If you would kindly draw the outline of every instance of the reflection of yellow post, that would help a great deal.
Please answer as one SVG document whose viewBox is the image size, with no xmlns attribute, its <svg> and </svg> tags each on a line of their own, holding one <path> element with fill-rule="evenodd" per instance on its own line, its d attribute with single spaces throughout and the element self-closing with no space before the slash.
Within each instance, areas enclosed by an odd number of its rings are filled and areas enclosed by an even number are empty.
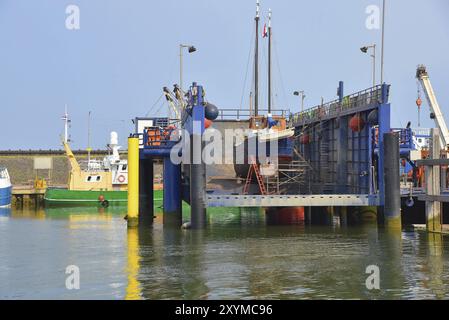
<svg viewBox="0 0 449 320">
<path fill-rule="evenodd" d="M 432 291 L 437 299 L 444 299 L 446 290 L 445 289 L 445 284 L 443 280 L 444 267 L 443 250 L 444 245 L 443 240 L 443 235 L 436 233 L 428 233 L 428 249 L 429 247 L 428 265 L 429 269 L 428 270 L 429 275 L 428 280 L 428 286 Z"/>
<path fill-rule="evenodd" d="M 128 216 L 127 214 L 128 222 L 128 227 L 135 227 L 138 225 L 139 203 L 139 138 L 130 137 L 128 140 Z"/>
<path fill-rule="evenodd" d="M 139 271 L 140 264 L 138 230 L 139 229 L 133 228 L 128 230 L 127 238 L 128 246 L 127 244 L 128 251 L 127 270 L 128 280 L 128 284 L 126 289 L 126 293 L 125 300 L 136 300 L 141 298 L 140 284 L 137 278 Z"/>
</svg>

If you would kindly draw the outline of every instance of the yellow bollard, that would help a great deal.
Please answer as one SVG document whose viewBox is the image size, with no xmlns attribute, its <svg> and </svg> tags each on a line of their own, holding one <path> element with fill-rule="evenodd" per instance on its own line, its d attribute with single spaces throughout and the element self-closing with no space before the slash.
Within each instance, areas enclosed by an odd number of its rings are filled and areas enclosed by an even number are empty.
<svg viewBox="0 0 449 320">
<path fill-rule="evenodd" d="M 139 205 L 139 138 L 130 137 L 128 140 L 128 213 L 127 215 L 128 227 L 135 227 L 138 225 Z"/>
</svg>

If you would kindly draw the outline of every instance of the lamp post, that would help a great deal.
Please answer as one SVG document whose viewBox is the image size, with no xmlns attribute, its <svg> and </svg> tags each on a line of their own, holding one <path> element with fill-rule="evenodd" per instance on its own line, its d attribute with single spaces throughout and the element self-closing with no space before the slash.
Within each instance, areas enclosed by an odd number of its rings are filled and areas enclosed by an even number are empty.
<svg viewBox="0 0 449 320">
<path fill-rule="evenodd" d="M 183 50 L 184 48 L 188 48 L 188 52 L 191 53 L 195 52 L 197 49 L 192 45 L 188 45 L 180 44 L 179 47 L 180 66 L 180 89 L 183 90 Z"/>
<path fill-rule="evenodd" d="M 292 93 L 296 96 L 301 96 L 301 112 L 305 111 L 304 110 L 304 100 L 306 96 L 305 97 L 305 92 L 303 91 L 294 91 L 294 93 Z"/>
<path fill-rule="evenodd" d="M 372 44 L 374 45 L 366 46 L 365 46 L 359 49 L 364 53 L 367 53 L 369 49 L 371 49 L 373 50 L 373 54 L 371 54 L 371 56 L 373 59 L 373 87 L 375 87 L 376 83 L 376 44 Z"/>
</svg>

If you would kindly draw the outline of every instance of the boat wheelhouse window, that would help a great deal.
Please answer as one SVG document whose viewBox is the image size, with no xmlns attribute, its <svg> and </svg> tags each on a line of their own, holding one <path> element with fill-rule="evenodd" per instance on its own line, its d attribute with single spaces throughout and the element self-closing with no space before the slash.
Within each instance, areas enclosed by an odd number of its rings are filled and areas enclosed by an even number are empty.
<svg viewBox="0 0 449 320">
<path fill-rule="evenodd" d="M 418 140 L 419 143 L 422 143 L 422 139 L 420 137 Z"/>
<path fill-rule="evenodd" d="M 122 170 L 125 171 L 127 170 L 127 165 L 122 165 Z"/>
<path fill-rule="evenodd" d="M 100 182 L 101 180 L 101 176 L 97 175 L 99 176 L 88 176 L 86 179 L 87 182 Z"/>
</svg>

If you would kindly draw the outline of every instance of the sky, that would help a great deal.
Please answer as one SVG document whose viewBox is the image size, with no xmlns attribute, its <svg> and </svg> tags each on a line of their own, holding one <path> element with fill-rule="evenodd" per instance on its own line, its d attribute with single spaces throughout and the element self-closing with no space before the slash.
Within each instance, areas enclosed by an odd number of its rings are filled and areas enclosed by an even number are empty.
<svg viewBox="0 0 449 320">
<path fill-rule="evenodd" d="M 221 108 L 247 108 L 253 68 L 247 64 L 253 40 L 255 0 L 156 0 L 0 0 L 0 150 L 17 149 L 60 149 L 63 124 L 61 118 L 66 104 L 72 121 L 70 132 L 74 149 L 87 148 L 88 115 L 91 111 L 91 147 L 103 149 L 108 142 L 110 131 L 118 131 L 121 145 L 126 146 L 126 138 L 133 129 L 132 118 L 146 116 L 164 116 L 169 108 L 159 100 L 163 87 L 179 83 L 179 44 L 193 44 L 198 50 L 193 54 L 184 53 L 184 86 L 194 81 L 204 86 L 209 101 Z M 381 30 L 366 28 L 366 8 L 371 5 L 381 6 L 381 0 L 320 0 L 310 1 L 288 0 L 261 0 L 262 27 L 269 8 L 273 10 L 273 55 L 275 107 L 299 111 L 300 100 L 291 92 L 304 89 L 306 108 L 320 103 L 322 96 L 326 102 L 335 99 L 338 81 L 344 81 L 346 94 L 369 88 L 372 82 L 372 59 L 358 49 L 364 45 L 377 44 L 377 57 L 380 62 Z M 449 115 L 449 0 L 387 0 L 385 27 L 385 62 L 384 81 L 391 84 L 392 126 L 403 127 L 409 120 L 416 128 L 418 117 L 415 102 L 417 96 L 416 65 L 425 64 L 444 114 Z M 66 29 L 66 7 L 75 4 L 80 10 L 79 30 Z M 261 40 L 261 101 L 266 105 L 266 40 Z M 428 105 L 424 103 L 421 115 L 421 127 L 432 127 Z M 377 64 L 377 76 L 381 72 Z"/>
</svg>

